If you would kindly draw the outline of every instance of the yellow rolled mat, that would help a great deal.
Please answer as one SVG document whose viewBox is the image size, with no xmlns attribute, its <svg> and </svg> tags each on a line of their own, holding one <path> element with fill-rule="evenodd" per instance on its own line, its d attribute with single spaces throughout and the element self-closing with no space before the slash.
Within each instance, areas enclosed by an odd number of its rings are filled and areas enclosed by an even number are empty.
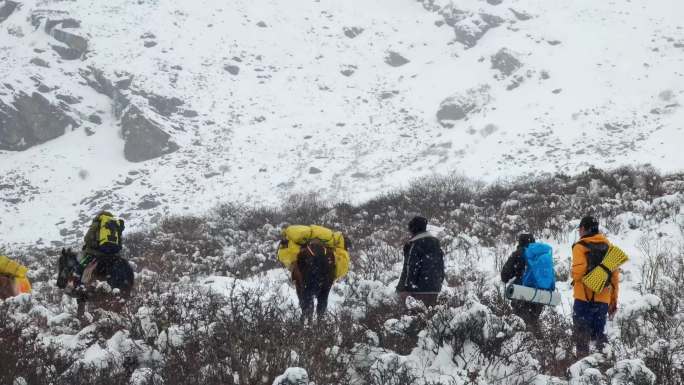
<svg viewBox="0 0 684 385">
<path fill-rule="evenodd" d="M 599 266 L 597 266 L 590 272 L 583 277 L 582 281 L 584 285 L 599 294 L 604 288 L 606 283 L 610 278 L 609 273 Z M 617 269 L 621 265 L 625 263 L 629 258 L 621 249 L 616 246 L 611 245 L 608 250 L 602 262 L 602 263 L 611 273 Z"/>
</svg>

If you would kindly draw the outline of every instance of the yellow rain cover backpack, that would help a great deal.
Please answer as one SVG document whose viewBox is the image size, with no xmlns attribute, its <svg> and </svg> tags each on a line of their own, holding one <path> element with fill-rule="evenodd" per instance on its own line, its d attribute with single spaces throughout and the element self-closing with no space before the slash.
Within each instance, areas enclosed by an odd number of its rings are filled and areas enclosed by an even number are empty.
<svg viewBox="0 0 684 385">
<path fill-rule="evenodd" d="M 288 268 L 297 261 L 297 257 L 300 251 L 301 246 L 313 239 L 317 239 L 324 243 L 326 247 L 332 248 L 335 256 L 335 278 L 338 279 L 346 275 L 349 269 L 349 255 L 345 247 L 345 243 L 344 238 L 341 232 L 336 232 L 332 230 L 321 226 L 313 225 L 308 226 L 302 225 L 291 225 L 284 229 L 282 235 L 284 239 L 278 250 L 278 260 L 282 262 Z"/>
<path fill-rule="evenodd" d="M 110 212 L 105 211 L 96 216 L 90 229 L 96 233 L 92 237 L 91 242 L 95 243 L 90 246 L 90 247 L 105 254 L 116 254 L 120 252 L 122 248 L 122 233 L 125 227 L 122 219 L 115 218 Z"/>
<path fill-rule="evenodd" d="M 7 275 L 14 278 L 15 294 L 27 293 L 31 293 L 32 288 L 30 282 L 26 276 L 27 271 L 28 273 L 28 268 L 12 260 L 5 256 L 0 256 L 0 274 Z"/>
<path fill-rule="evenodd" d="M 610 278 L 612 273 L 621 265 L 628 261 L 628 256 L 617 246 L 605 244 L 594 244 L 582 241 L 577 243 L 579 243 L 588 249 L 586 256 L 588 264 L 587 273 L 582 279 L 583 284 L 596 293 L 599 293 L 610 284 Z"/>
</svg>

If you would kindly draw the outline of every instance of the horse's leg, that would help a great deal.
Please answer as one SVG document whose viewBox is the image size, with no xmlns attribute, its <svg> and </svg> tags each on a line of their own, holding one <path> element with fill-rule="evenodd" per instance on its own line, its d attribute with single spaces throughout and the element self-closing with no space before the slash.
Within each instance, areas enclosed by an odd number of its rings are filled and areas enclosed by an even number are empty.
<svg viewBox="0 0 684 385">
<path fill-rule="evenodd" d="M 326 281 L 328 282 L 323 282 L 317 296 L 316 312 L 318 321 L 322 321 L 324 319 L 326 312 L 328 303 L 328 299 L 329 295 L 333 282 L 334 281 Z"/>
<path fill-rule="evenodd" d="M 301 268 L 300 263 L 296 263 L 292 272 L 292 277 L 295 284 L 298 300 L 302 312 L 301 319 L 302 324 L 307 320 L 311 321 L 313 314 L 313 293 L 306 283 L 306 276 L 305 278 L 306 271 L 303 272 Z"/>
<path fill-rule="evenodd" d="M 309 288 L 304 288 L 304 295 L 300 299 L 300 306 L 302 311 L 302 315 L 301 319 L 302 323 L 306 322 L 311 323 L 313 319 L 314 301 L 314 296 Z"/>
<path fill-rule="evenodd" d="M 77 317 L 79 320 L 83 320 L 85 315 L 86 302 L 86 298 L 78 298 L 77 301 Z"/>
</svg>

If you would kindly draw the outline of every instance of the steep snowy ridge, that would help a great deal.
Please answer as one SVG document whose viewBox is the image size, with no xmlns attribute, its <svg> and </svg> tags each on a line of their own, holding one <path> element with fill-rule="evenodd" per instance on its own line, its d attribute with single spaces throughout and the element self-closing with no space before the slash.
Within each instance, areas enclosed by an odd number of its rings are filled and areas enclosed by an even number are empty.
<svg viewBox="0 0 684 385">
<path fill-rule="evenodd" d="M 132 228 L 149 225 L 166 213 L 198 213 L 226 200 L 273 205 L 292 192 L 316 191 L 326 198 L 361 201 L 426 174 L 458 172 L 489 180 L 534 172 L 574 172 L 591 164 L 606 166 L 649 162 L 664 170 L 678 169 L 683 159 L 676 145 L 683 140 L 681 99 L 684 86 L 682 72 L 684 34 L 676 18 L 684 9 L 678 1 L 597 3 L 587 0 L 564 4 L 527 0 L 485 1 L 300 1 L 140 1 L 54 1 L 20 0 L 0 26 L 0 102 L 11 106 L 20 93 L 45 99 L 77 124 L 66 124 L 65 134 L 20 152 L 0 151 L 0 230 L 4 242 L 59 244 L 75 241 L 84 222 L 102 206 L 125 214 Z M 147 156 L 130 156 L 135 146 Z M 107 91 L 96 75 L 115 88 Z M 2 1 L 2 10 L 16 2 Z"/>
</svg>

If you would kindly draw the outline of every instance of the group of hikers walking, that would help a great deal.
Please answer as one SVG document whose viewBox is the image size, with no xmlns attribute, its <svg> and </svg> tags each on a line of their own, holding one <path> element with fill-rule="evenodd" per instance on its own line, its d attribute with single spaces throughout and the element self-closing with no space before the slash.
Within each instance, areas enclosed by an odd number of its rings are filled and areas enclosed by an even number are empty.
<svg viewBox="0 0 684 385">
<path fill-rule="evenodd" d="M 590 342 L 594 340 L 597 350 L 601 350 L 607 341 L 604 330 L 608 316 L 613 316 L 617 310 L 619 287 L 619 266 L 627 261 L 627 256 L 600 232 L 598 222 L 592 215 L 582 218 L 577 229 L 580 240 L 572 245 L 573 331 L 577 357 L 588 356 Z M 277 257 L 291 271 L 301 308 L 303 320 L 312 318 L 314 297 L 317 301 L 316 310 L 318 317 L 323 317 L 327 306 L 327 298 L 332 284 L 348 270 L 349 256 L 343 234 L 322 227 L 296 225 L 285 228 Z M 555 287 L 556 276 L 551 246 L 541 242 L 537 242 L 532 234 L 519 234 L 517 247 L 504 264 L 501 271 L 501 280 L 508 286 L 506 291 L 514 313 L 523 319 L 531 330 L 538 331 L 538 321 L 545 305 L 557 305 L 560 301 L 560 296 Z M 408 223 L 409 240 L 403 245 L 403 268 L 395 290 L 403 305 L 408 297 L 421 301 L 427 306 L 436 306 L 445 276 L 444 254 L 438 239 L 427 230 L 428 220 L 421 216 L 415 216 Z M 325 255 L 324 248 L 330 248 L 330 252 Z M 336 269 L 336 263 L 344 266 Z"/>
<path fill-rule="evenodd" d="M 571 274 L 574 300 L 572 313 L 573 321 L 573 334 L 578 358 L 589 354 L 589 341 L 595 341 L 597 350 L 601 350 L 607 341 L 604 330 L 608 316 L 612 317 L 617 310 L 619 287 L 619 266 L 628 260 L 623 251 L 611 244 L 605 235 L 599 232 L 599 222 L 593 216 L 584 216 L 577 229 L 580 240 L 572 245 L 572 253 Z M 538 269 L 542 276 L 554 266 L 534 266 L 534 256 L 530 251 L 539 247 L 532 234 L 521 234 L 518 238 L 518 244 L 516 249 L 504 264 L 501 273 L 501 280 L 507 284 L 529 286 L 538 288 L 537 284 L 528 277 L 535 274 L 534 269 Z M 544 301 L 511 299 L 511 306 L 514 313 L 522 318 L 533 329 L 537 329 L 537 323 L 545 305 Z M 547 287 L 541 288 L 554 291 L 555 287 Z M 548 255 L 546 261 L 553 261 Z"/>
<path fill-rule="evenodd" d="M 628 257 L 599 231 L 599 222 L 593 216 L 585 216 L 580 222 L 578 229 L 579 241 L 572 245 L 573 333 L 578 358 L 589 354 L 589 341 L 595 341 L 597 349 L 601 350 L 607 339 L 604 332 L 607 317 L 614 315 L 617 310 L 619 287 L 619 267 Z M 335 281 L 348 273 L 350 260 L 349 253 L 350 243 L 341 232 L 316 225 L 290 225 L 283 229 L 276 257 L 290 270 L 302 312 L 302 321 L 313 321 L 314 307 L 318 319 L 325 316 L 330 291 Z M 59 263 L 57 286 L 77 298 L 87 285 L 95 280 L 102 279 L 117 287 L 131 289 L 133 282 L 133 273 L 127 261 L 121 259 L 123 222 L 108 211 L 101 211 L 93 220 L 84 238 L 84 244 L 80 258 L 70 251 L 63 250 Z M 513 312 L 524 320 L 530 329 L 534 330 L 545 305 L 557 305 L 561 297 L 555 289 L 555 273 L 551 246 L 536 241 L 532 234 L 523 233 L 518 236 L 516 249 L 505 262 L 501 271 L 501 279 L 506 285 L 506 296 L 510 299 Z M 404 305 L 409 296 L 429 307 L 437 305 L 445 275 L 444 255 L 438 238 L 427 230 L 428 220 L 421 216 L 414 216 L 408 223 L 408 239 L 403 246 L 403 268 L 396 287 L 398 297 Z M 31 292 L 31 287 L 26 274 L 28 269 L 4 256 L 0 256 L 0 298 Z"/>
</svg>

